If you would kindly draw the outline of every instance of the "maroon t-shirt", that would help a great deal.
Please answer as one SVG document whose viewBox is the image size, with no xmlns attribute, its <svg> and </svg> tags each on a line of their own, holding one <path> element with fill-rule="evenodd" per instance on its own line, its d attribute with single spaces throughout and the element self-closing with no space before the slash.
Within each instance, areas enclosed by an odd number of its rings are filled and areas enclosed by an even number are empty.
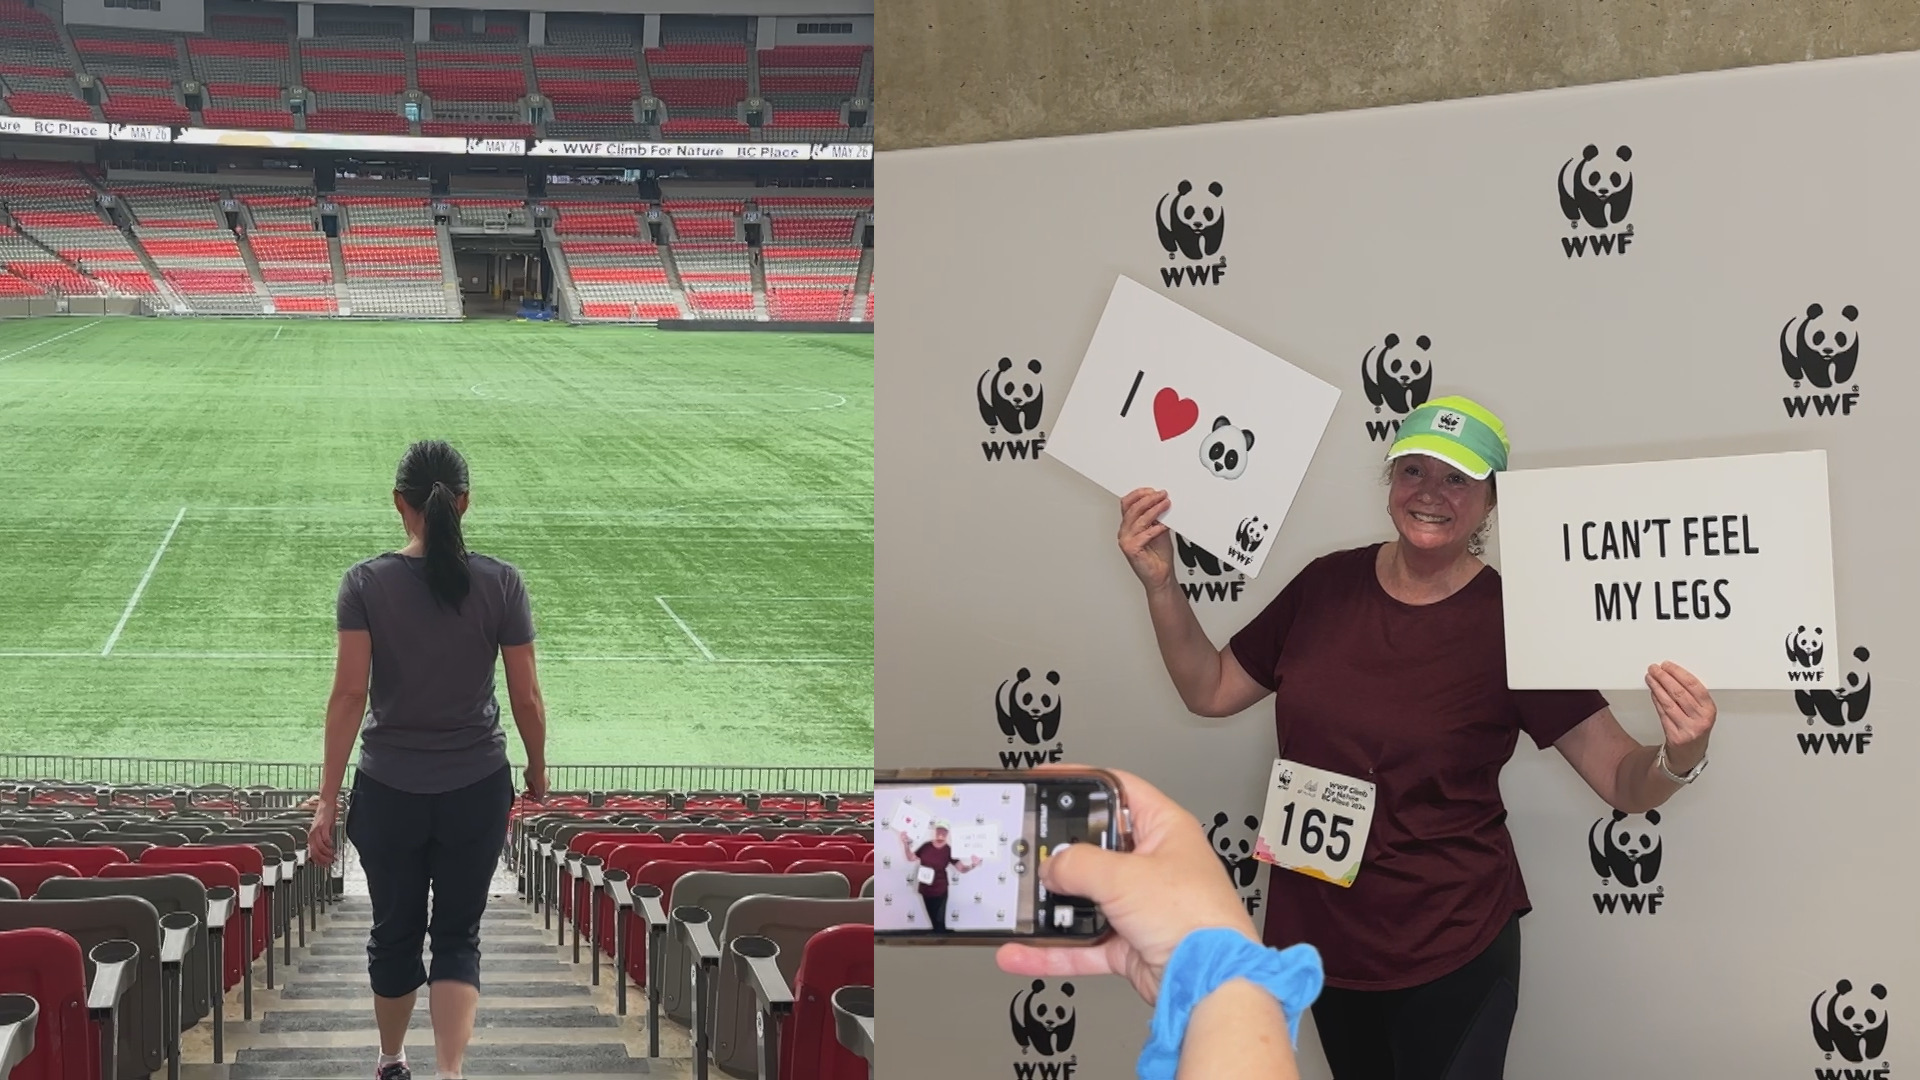
<svg viewBox="0 0 1920 1080">
<path fill-rule="evenodd" d="M 930 883 L 920 883 L 919 888 L 921 895 L 944 895 L 948 893 L 949 884 L 946 870 L 955 860 L 950 846 L 940 846 L 928 841 L 915 850 L 915 857 L 923 867 L 931 869 L 934 873 L 934 880 Z"/>
<path fill-rule="evenodd" d="M 1514 691 L 1507 688 L 1501 580 L 1490 566 L 1452 596 L 1431 605 L 1408 605 L 1391 597 L 1377 579 L 1375 546 L 1329 554 L 1308 565 L 1261 614 L 1232 638 L 1231 649 L 1249 676 L 1274 691 L 1280 753 L 1289 760 L 1371 781 L 1377 788 L 1375 813 L 1356 882 L 1347 889 L 1274 867 L 1264 936 L 1269 945 L 1313 944 L 1322 955 L 1328 986 L 1381 991 L 1420 985 L 1458 969 L 1489 946 L 1514 913 L 1530 910 L 1497 780 L 1523 729 L 1542 750 L 1608 704 L 1596 691 Z"/>
</svg>

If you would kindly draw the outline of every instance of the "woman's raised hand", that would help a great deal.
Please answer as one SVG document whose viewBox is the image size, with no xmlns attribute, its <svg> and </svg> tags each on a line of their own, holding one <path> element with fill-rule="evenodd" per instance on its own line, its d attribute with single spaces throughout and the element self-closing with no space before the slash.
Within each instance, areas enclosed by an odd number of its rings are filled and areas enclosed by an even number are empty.
<svg viewBox="0 0 1920 1080">
<path fill-rule="evenodd" d="M 1119 545 L 1136 575 L 1149 590 L 1171 585 L 1174 580 L 1174 547 L 1169 527 L 1156 520 L 1171 508 L 1170 496 L 1164 491 L 1141 487 L 1121 498 L 1122 518 L 1118 536 Z"/>
</svg>

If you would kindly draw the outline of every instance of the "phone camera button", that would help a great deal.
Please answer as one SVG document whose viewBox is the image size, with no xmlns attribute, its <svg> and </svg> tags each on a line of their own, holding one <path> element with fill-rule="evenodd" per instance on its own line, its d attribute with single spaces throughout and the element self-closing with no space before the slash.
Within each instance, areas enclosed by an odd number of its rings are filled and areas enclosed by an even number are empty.
<svg viewBox="0 0 1920 1080">
<path fill-rule="evenodd" d="M 1023 857 L 1028 853 L 1028 842 L 1024 839 L 1019 839 L 1013 842 L 1012 849 L 1015 855 Z"/>
</svg>

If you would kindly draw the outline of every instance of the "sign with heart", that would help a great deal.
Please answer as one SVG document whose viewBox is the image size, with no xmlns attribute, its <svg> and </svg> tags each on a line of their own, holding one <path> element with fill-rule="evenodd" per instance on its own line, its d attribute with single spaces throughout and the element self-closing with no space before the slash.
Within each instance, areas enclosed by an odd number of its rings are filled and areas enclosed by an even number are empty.
<svg viewBox="0 0 1920 1080">
<path fill-rule="evenodd" d="M 1118 278 L 1044 451 L 1117 496 L 1144 486 L 1168 491 L 1172 505 L 1161 521 L 1226 564 L 1256 577 L 1273 545 L 1265 542 L 1286 515 L 1337 403 L 1339 390 L 1133 280 Z"/>
</svg>

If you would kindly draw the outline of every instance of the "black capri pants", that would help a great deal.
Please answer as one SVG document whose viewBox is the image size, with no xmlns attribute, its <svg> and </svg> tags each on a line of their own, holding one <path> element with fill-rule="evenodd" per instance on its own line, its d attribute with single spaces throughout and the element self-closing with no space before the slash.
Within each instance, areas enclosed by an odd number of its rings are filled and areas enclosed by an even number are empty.
<svg viewBox="0 0 1920 1080">
<path fill-rule="evenodd" d="M 1386 992 L 1325 988 L 1311 1011 L 1335 1080 L 1501 1080 L 1517 1010 L 1521 955 L 1519 916 L 1514 914 L 1492 944 L 1464 967 L 1420 986 Z"/>
<path fill-rule="evenodd" d="M 480 781 L 452 791 L 429 795 L 406 793 L 356 772 L 346 831 L 360 857 L 367 879 L 373 915 L 368 947 L 369 973 L 373 992 L 380 997 L 399 998 L 430 982 L 449 979 L 479 987 L 480 925 L 492 879 L 504 842 L 514 792 L 510 765 Z M 431 970 L 422 963 L 423 939 L 431 936 Z"/>
</svg>

